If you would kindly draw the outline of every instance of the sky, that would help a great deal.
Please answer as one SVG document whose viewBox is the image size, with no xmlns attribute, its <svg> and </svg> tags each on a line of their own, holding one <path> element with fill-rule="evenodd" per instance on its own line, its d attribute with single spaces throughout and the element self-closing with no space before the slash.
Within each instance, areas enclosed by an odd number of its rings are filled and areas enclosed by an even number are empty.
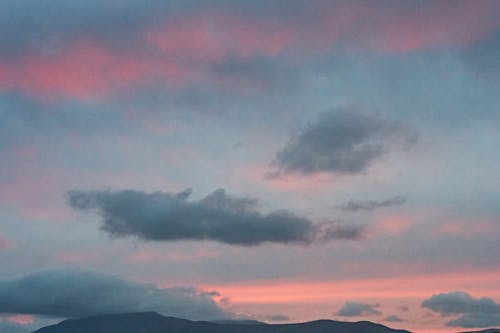
<svg viewBox="0 0 500 333">
<path fill-rule="evenodd" d="M 64 319 L 106 313 L 149 311 L 191 319 L 251 318 L 272 323 L 302 322 L 321 318 L 351 321 L 367 320 L 417 332 L 455 332 L 500 326 L 500 177 L 498 173 L 500 134 L 500 2 L 492 0 L 267 1 L 223 0 L 120 1 L 0 0 L 0 333 L 24 333 Z"/>
</svg>

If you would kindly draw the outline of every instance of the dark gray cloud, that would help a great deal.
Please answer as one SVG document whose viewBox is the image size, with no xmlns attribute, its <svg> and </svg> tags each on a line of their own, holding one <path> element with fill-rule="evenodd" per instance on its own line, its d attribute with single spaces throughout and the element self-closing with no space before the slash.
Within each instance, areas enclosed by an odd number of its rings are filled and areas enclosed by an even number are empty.
<svg viewBox="0 0 500 333">
<path fill-rule="evenodd" d="M 395 315 L 390 315 L 386 317 L 382 320 L 384 321 L 389 322 L 402 322 L 406 321 L 404 320 L 399 317 Z"/>
<path fill-rule="evenodd" d="M 397 197 L 390 198 L 380 201 L 376 201 L 370 200 L 366 201 L 358 200 L 351 200 L 342 205 L 339 206 L 339 208 L 345 211 L 371 211 L 380 208 L 395 206 L 403 205 L 406 201 L 406 199 L 400 196 L 395 196 Z"/>
<path fill-rule="evenodd" d="M 367 315 L 379 315 L 382 313 L 376 309 L 381 306 L 377 302 L 376 304 L 372 304 L 357 302 L 347 301 L 335 314 L 339 316 L 350 317 L 360 316 Z"/>
<path fill-rule="evenodd" d="M 282 314 L 274 314 L 276 315 L 271 315 L 266 317 L 266 320 L 273 321 L 273 322 L 288 321 L 290 320 L 290 317 Z"/>
<path fill-rule="evenodd" d="M 442 316 L 459 315 L 458 318 L 448 321 L 446 324 L 451 327 L 463 327 L 467 328 L 474 327 L 483 327 L 500 325 L 500 305 L 490 298 L 475 298 L 464 292 L 452 292 L 434 295 L 422 303 L 422 307 L 424 307 L 441 314 Z"/>
<path fill-rule="evenodd" d="M 219 308 L 213 299 L 211 293 L 206 293 L 190 287 L 160 289 L 152 285 L 131 282 L 118 277 L 99 274 L 94 272 L 80 271 L 54 271 L 34 274 L 12 280 L 0 281 L 0 313 L 12 313 L 42 315 L 65 318 L 86 316 L 105 313 L 114 313 L 146 311 L 156 311 L 163 314 L 191 319 L 214 319 L 231 317 L 230 315 Z"/>
<path fill-rule="evenodd" d="M 357 225 L 344 225 L 327 222 L 321 225 L 318 225 L 318 231 L 316 234 L 318 239 L 324 241 L 328 241 L 332 239 L 339 239 L 354 240 L 363 238 L 364 234 L 364 227 Z"/>
<path fill-rule="evenodd" d="M 72 208 L 82 211 L 96 209 L 102 218 L 102 230 L 115 237 L 135 236 L 143 240 L 164 241 L 187 240 L 211 240 L 231 244 L 250 246 L 266 242 L 285 243 L 302 243 L 306 244 L 316 241 L 327 241 L 333 239 L 356 239 L 362 236 L 362 227 L 341 225 L 334 223 L 323 223 L 315 224 L 307 218 L 300 217 L 284 210 L 263 214 L 258 211 L 256 200 L 251 198 L 239 198 L 230 196 L 222 189 L 218 189 L 199 201 L 188 201 L 191 189 L 176 194 L 164 192 L 147 193 L 131 190 L 115 192 L 105 191 L 68 191 L 68 202 Z"/>
<path fill-rule="evenodd" d="M 357 110 L 349 108 L 340 108 L 323 112 L 317 121 L 308 125 L 299 133 L 290 139 L 284 148 L 278 152 L 273 163 L 278 169 L 277 174 L 284 173 L 293 173 L 310 174 L 320 172 L 333 172 L 339 174 L 355 174 L 363 172 L 378 158 L 382 156 L 393 143 L 410 143 L 416 139 L 416 135 L 399 124 L 390 122 L 375 114 L 363 113 Z"/>
</svg>

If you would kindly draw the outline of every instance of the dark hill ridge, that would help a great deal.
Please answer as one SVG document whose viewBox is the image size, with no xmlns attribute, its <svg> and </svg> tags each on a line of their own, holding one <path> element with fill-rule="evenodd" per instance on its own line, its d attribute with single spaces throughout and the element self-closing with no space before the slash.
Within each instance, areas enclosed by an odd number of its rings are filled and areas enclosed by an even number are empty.
<svg viewBox="0 0 500 333">
<path fill-rule="evenodd" d="M 124 314 L 102 315 L 85 318 L 65 320 L 58 324 L 42 328 L 34 332 L 39 333 L 155 333 L 410 333 L 403 330 L 394 330 L 382 325 L 366 321 L 356 322 L 346 322 L 323 320 L 294 324 L 277 324 L 253 323 L 246 322 L 242 324 L 235 322 L 226 323 L 201 321 L 193 321 L 171 317 L 166 317 L 153 312 L 145 312 L 143 313 L 132 313 Z"/>
</svg>

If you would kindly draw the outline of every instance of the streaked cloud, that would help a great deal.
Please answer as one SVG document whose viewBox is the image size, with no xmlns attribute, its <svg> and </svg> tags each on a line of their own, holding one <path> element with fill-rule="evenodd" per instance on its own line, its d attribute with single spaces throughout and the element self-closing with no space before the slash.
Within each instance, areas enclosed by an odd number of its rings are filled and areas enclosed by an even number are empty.
<svg viewBox="0 0 500 333">
<path fill-rule="evenodd" d="M 353 211 L 351 212 L 360 211 L 371 211 L 380 208 L 403 205 L 406 201 L 405 197 L 399 196 L 394 197 L 379 201 L 371 200 L 350 200 L 344 204 L 340 205 L 339 208 L 345 211 Z"/>
</svg>

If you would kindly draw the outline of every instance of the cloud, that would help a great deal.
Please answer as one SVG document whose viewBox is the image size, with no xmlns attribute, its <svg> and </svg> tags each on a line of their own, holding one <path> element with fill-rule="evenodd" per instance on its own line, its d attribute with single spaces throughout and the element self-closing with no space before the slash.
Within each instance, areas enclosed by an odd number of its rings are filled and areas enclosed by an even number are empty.
<svg viewBox="0 0 500 333">
<path fill-rule="evenodd" d="M 406 321 L 404 320 L 399 317 L 395 315 L 390 315 L 386 317 L 382 320 L 384 321 L 389 322 L 402 322 Z"/>
<path fill-rule="evenodd" d="M 467 328 L 476 327 L 483 327 L 500 325 L 500 304 L 495 302 L 493 299 L 484 297 L 482 298 L 475 298 L 464 292 L 450 292 L 441 294 L 434 295 L 422 303 L 422 307 L 427 308 L 444 316 L 459 315 L 458 318 L 448 321 L 445 325 L 452 327 L 463 327 Z"/>
<path fill-rule="evenodd" d="M 494 13 L 498 13 L 500 6 L 493 1 L 458 1 L 452 5 L 443 2 L 419 4 L 418 9 L 414 6 L 392 1 L 381 1 L 374 4 L 358 1 L 280 1 L 267 4 L 245 1 L 144 1 L 140 3 L 129 0 L 115 2 L 91 0 L 70 2 L 54 0 L 47 3 L 35 1 L 4 1 L 0 3 L 0 31 L 4 32 L 0 37 L 0 90 L 17 90 L 39 98 L 55 97 L 94 98 L 106 94 L 123 93 L 139 86 L 156 85 L 167 82 L 172 85 L 194 86 L 207 84 L 217 86 L 223 81 L 226 87 L 239 87 L 239 80 L 261 83 L 279 82 L 275 86 L 281 86 L 284 80 L 278 78 L 290 76 L 312 59 L 362 51 L 371 54 L 394 54 L 459 47 L 467 49 L 491 35 L 500 27 Z M 266 59 L 277 60 L 281 64 L 290 63 L 281 69 L 266 71 Z"/>
<path fill-rule="evenodd" d="M 41 327 L 52 325 L 58 319 L 52 318 L 37 318 L 33 316 L 29 315 L 22 315 L 18 314 L 12 315 L 0 315 L 0 333 L 27 333 L 32 332 Z"/>
<path fill-rule="evenodd" d="M 291 138 L 284 148 L 278 152 L 273 163 L 278 169 L 277 174 L 286 173 L 312 174 L 322 172 L 332 172 L 338 174 L 358 174 L 363 172 L 376 160 L 388 151 L 388 147 L 397 143 L 410 143 L 416 139 L 416 135 L 397 123 L 392 123 L 375 114 L 363 113 L 357 110 L 349 108 L 339 108 L 323 112 L 317 121 L 308 125 L 297 135 Z"/>
<path fill-rule="evenodd" d="M 376 304 L 372 304 L 356 302 L 347 301 L 335 314 L 339 316 L 350 317 L 360 316 L 367 315 L 379 315 L 382 313 L 376 309 L 381 305 L 377 303 Z"/>
<path fill-rule="evenodd" d="M 290 320 L 290 317 L 282 314 L 274 314 L 276 315 L 271 315 L 266 317 L 265 319 L 273 322 L 288 321 Z"/>
<path fill-rule="evenodd" d="M 368 200 L 370 201 L 355 200 L 351 200 L 344 204 L 338 207 L 345 211 L 353 211 L 351 212 L 360 211 L 371 211 L 380 208 L 403 205 L 406 201 L 406 199 L 400 196 L 395 196 L 397 197 L 390 198 L 380 201 L 376 201 Z"/>
<path fill-rule="evenodd" d="M 94 0 L 70 2 L 55 0 L 45 4 L 37 1 L 1 2 L 0 29 L 5 32 L 0 38 L 3 47 L 0 54 L 18 54 L 31 48 L 57 47 L 60 43 L 80 37 L 93 37 L 123 47 L 129 41 L 134 41 L 162 23 L 172 21 L 177 24 L 195 28 L 205 23 L 202 14 L 220 16 L 225 14 L 220 21 L 213 20 L 197 41 L 207 43 L 211 41 L 213 31 L 222 34 L 221 43 L 233 51 L 248 52 L 251 48 L 262 47 L 271 49 L 290 48 L 310 48 L 310 52 L 320 52 L 335 46 L 347 45 L 393 52 L 402 52 L 443 46 L 466 46 L 491 34 L 499 25 L 494 14 L 500 7 L 493 1 L 442 3 L 424 3 L 417 6 L 391 1 L 382 1 L 372 4 L 359 1 L 287 1 L 259 2 L 218 0 L 214 1 L 144 1 L 140 4 L 131 0 L 124 0 L 117 3 Z M 193 45 L 194 37 L 189 34 L 182 34 L 187 39 L 185 45 Z M 234 49 L 234 42 L 239 40 L 247 46 Z M 229 25 L 234 37 L 222 29 Z M 199 20 L 183 21 L 194 16 Z"/>
<path fill-rule="evenodd" d="M 316 233 L 318 240 L 328 241 L 332 239 L 341 239 L 352 240 L 361 239 L 364 235 L 364 228 L 358 225 L 343 225 L 327 222 L 318 226 L 317 230 L 320 231 Z"/>
<path fill-rule="evenodd" d="M 33 274 L 16 279 L 0 281 L 0 313 L 10 313 L 40 315 L 65 318 L 86 316 L 105 313 L 114 313 L 148 311 L 155 311 L 167 315 L 191 319 L 214 319 L 231 317 L 219 307 L 213 299 L 213 294 L 204 292 L 192 287 L 159 289 L 153 285 L 131 282 L 115 276 L 103 275 L 95 272 L 81 271 L 53 271 Z"/>
<path fill-rule="evenodd" d="M 88 192 L 82 191 L 68 191 L 68 204 L 76 210 L 85 211 L 93 209 L 97 210 L 102 219 L 102 230 L 115 237 L 135 236 L 143 240 L 162 241 L 189 240 L 210 240 L 230 244 L 248 246 L 257 245 L 265 242 L 284 243 L 301 243 L 306 244 L 316 241 L 327 241 L 333 239 L 355 239 L 362 236 L 362 227 L 340 225 L 335 223 L 323 223 L 315 224 L 308 219 L 284 210 L 263 214 L 256 209 L 257 201 L 251 198 L 239 198 L 230 196 L 222 189 L 218 189 L 199 201 L 188 201 L 191 189 L 176 194 L 164 192 L 147 193 L 133 190 L 117 191 L 119 192 L 101 191 Z"/>
</svg>

